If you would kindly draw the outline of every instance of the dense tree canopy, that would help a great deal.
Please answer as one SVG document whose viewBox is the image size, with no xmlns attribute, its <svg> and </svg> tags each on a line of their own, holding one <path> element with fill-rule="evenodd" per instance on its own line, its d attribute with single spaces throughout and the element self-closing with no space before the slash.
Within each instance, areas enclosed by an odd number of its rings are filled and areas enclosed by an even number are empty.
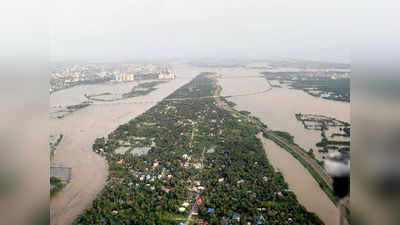
<svg viewBox="0 0 400 225">
<path fill-rule="evenodd" d="M 193 205 L 198 202 L 197 224 L 206 220 L 209 224 L 257 224 L 323 224 L 319 218 L 299 204 L 295 196 L 288 188 L 282 175 L 274 170 L 267 160 L 261 142 L 255 137 L 259 131 L 255 125 L 241 118 L 235 118 L 229 112 L 218 107 L 214 98 L 197 98 L 213 95 L 216 87 L 215 81 L 209 78 L 207 73 L 203 73 L 140 116 L 121 126 L 105 138 L 98 138 L 93 145 L 93 150 L 106 158 L 109 165 L 109 178 L 104 188 L 91 205 L 74 223 L 79 224 L 178 224 L 184 221 Z M 135 149 L 144 146 L 152 146 L 146 155 L 132 155 Z M 130 148 L 124 153 L 117 153 L 115 150 L 122 147 Z M 184 97 L 187 100 L 170 100 Z"/>
</svg>

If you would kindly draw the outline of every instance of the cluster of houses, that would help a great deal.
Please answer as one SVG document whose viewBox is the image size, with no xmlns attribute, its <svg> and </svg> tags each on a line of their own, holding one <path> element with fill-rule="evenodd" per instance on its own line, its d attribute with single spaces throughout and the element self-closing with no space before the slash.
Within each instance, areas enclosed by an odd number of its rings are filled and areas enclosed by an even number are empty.
<svg viewBox="0 0 400 225">
<path fill-rule="evenodd" d="M 165 167 L 161 167 L 160 173 L 155 172 L 158 167 L 162 165 L 160 160 L 156 160 L 152 162 L 145 161 L 143 162 L 146 166 L 142 171 L 138 171 L 131 169 L 130 170 L 134 177 L 138 179 L 138 182 L 131 182 L 127 185 L 134 188 L 138 188 L 141 186 L 148 187 L 152 190 L 155 190 L 155 185 L 151 184 L 157 180 L 168 180 L 174 177 L 172 174 L 169 174 L 169 170 Z M 186 153 L 185 153 L 180 156 L 180 166 L 184 168 L 190 168 L 201 169 L 203 165 L 199 162 L 193 161 L 192 156 Z M 192 182 L 189 178 L 188 183 L 188 191 L 194 193 L 198 193 L 206 188 L 201 185 L 201 181 L 196 180 Z M 130 146 L 128 142 L 122 141 L 118 144 L 123 145 L 115 150 L 115 154 L 124 154 L 128 150 L 134 151 L 135 149 L 131 149 L 131 147 L 125 147 Z M 185 212 L 190 205 L 189 201 L 184 201 L 178 209 L 178 211 L 182 213 Z M 161 190 L 167 193 L 174 189 L 172 187 L 161 186 Z M 122 158 L 117 161 L 118 164 L 126 165 L 125 159 Z M 117 181 L 113 183 L 122 183 L 122 180 Z M 176 155 L 176 151 L 172 151 L 171 154 Z M 154 143 L 154 139 L 151 139 L 152 143 Z M 145 139 L 136 138 L 138 139 L 143 140 Z M 194 121 L 188 121 L 192 123 Z"/>
<path fill-rule="evenodd" d="M 156 188 L 160 188 L 159 183 L 156 186 L 156 181 L 160 180 L 165 184 L 161 184 L 161 190 L 167 193 L 175 189 L 174 187 L 166 185 L 166 180 L 173 178 L 173 171 L 170 171 L 167 165 L 158 160 L 154 160 L 149 162 L 144 161 L 146 167 L 140 169 L 141 171 L 130 170 L 132 174 L 136 177 L 138 181 L 129 183 L 132 188 L 138 188 L 142 186 L 147 187 L 151 190 L 155 190 Z M 200 180 L 193 179 L 195 180 L 188 179 L 185 183 L 187 184 L 188 196 L 179 206 L 177 209 L 179 213 L 184 213 L 190 210 L 194 200 L 198 206 L 202 205 L 202 199 L 199 197 L 192 198 L 198 196 L 205 188 Z M 196 120 L 185 118 L 177 118 L 174 126 L 181 127 L 188 127 L 187 131 L 192 131 L 192 135 L 200 129 L 195 126 L 202 120 L 206 120 L 206 116 L 210 113 L 214 114 L 218 113 L 214 110 L 205 109 L 205 110 L 195 112 Z M 173 157 L 178 159 L 178 164 L 181 168 L 190 169 L 203 169 L 203 164 L 198 160 L 194 160 L 190 151 L 178 153 L 171 151 L 170 154 L 176 155 Z M 220 135 L 222 134 L 224 118 L 207 120 L 210 127 L 207 131 L 207 135 L 211 136 Z M 165 108 L 160 111 L 161 114 L 177 114 L 178 112 L 176 107 L 168 104 Z M 227 225 L 231 221 L 240 221 L 240 214 L 234 214 L 225 219 Z M 132 147 L 132 140 L 119 142 L 119 144 L 123 146 L 129 146 L 131 151 L 135 151 Z M 197 224 L 209 224 L 206 220 L 196 217 L 193 221 Z M 211 147 L 204 152 L 210 154 L 215 152 L 215 147 Z M 214 208 L 208 207 L 206 212 L 211 214 L 216 212 Z M 245 182 L 243 179 L 238 179 L 237 184 L 239 185 Z M 117 163 L 122 164 L 125 163 L 124 159 L 120 159 Z M 217 182 L 224 182 L 224 178 L 219 178 Z M 198 216 L 197 212 L 193 212 L 192 216 Z M 140 147 L 135 147 L 138 152 Z M 138 129 L 141 124 L 137 124 Z M 146 148 L 154 147 L 153 144 L 151 146 Z M 152 144 L 155 141 L 152 138 Z M 206 131 L 200 128 L 204 132 Z M 181 133 L 182 136 L 185 133 Z"/>
</svg>

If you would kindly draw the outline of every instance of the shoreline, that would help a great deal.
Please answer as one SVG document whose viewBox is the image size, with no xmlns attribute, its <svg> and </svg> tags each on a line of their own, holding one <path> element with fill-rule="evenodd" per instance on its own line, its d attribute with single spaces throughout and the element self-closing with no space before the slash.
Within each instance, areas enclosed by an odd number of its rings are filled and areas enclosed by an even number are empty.
<svg viewBox="0 0 400 225">
<path fill-rule="evenodd" d="M 274 149 L 284 155 L 277 164 L 281 171 L 286 170 L 284 174 L 285 179 L 293 189 L 300 202 L 308 209 L 316 213 L 328 224 L 337 224 L 338 214 L 337 208 L 334 204 L 334 199 L 330 199 L 320 186 L 319 183 L 311 171 L 297 158 L 288 151 L 270 139 L 265 140 L 272 142 L 267 146 Z M 269 127 L 271 126 L 273 130 L 282 130 L 294 134 L 286 129 L 291 123 L 284 123 L 282 128 L 281 122 L 284 115 L 277 114 L 276 111 L 280 111 L 280 108 L 276 108 L 276 104 L 284 106 L 283 110 L 293 110 L 292 105 L 288 104 L 293 96 L 300 90 L 294 90 L 295 92 L 286 91 L 280 88 L 275 88 L 268 95 L 256 96 L 252 98 L 242 97 L 244 98 L 232 98 L 228 100 L 235 104 L 234 110 L 238 112 L 244 110 L 250 112 L 252 116 L 258 118 Z M 218 81 L 225 91 L 224 95 L 229 95 L 241 91 L 245 91 L 247 88 L 241 88 L 237 83 Z M 307 95 L 301 104 L 309 103 L 305 100 L 309 100 L 312 98 L 311 102 L 318 103 L 330 104 L 332 100 L 318 99 L 312 96 Z M 243 72 L 237 71 L 223 71 L 227 75 L 235 74 L 239 77 L 246 76 L 250 73 L 256 71 L 247 71 Z M 299 129 L 293 133 L 303 135 L 295 139 L 298 139 L 304 136 L 302 133 L 307 133 Z M 262 89 L 262 85 L 250 85 L 256 81 L 249 79 L 249 87 L 258 86 Z M 283 94 L 283 104 L 279 103 L 278 97 Z M 291 170 L 287 168 L 296 165 L 297 170 Z M 304 108 L 296 102 L 293 102 L 299 109 Z M 272 86 L 268 79 L 265 79 L 267 86 Z M 318 197 L 309 194 L 317 191 Z M 302 141 L 301 146 L 308 141 Z M 307 184 L 304 183 L 304 179 L 308 180 Z M 341 104 L 333 102 L 333 105 Z M 306 112 L 311 109 L 305 108 Z M 302 96 L 306 95 L 303 91 Z M 313 104 L 312 108 L 316 108 Z M 320 110 L 324 112 L 328 110 Z M 263 143 L 265 148 L 267 148 L 264 143 Z M 308 188 L 303 188 L 308 185 Z M 273 117 L 271 119 L 271 112 Z M 267 154 L 268 149 L 265 150 Z M 237 85 L 239 89 L 236 89 Z"/>
<path fill-rule="evenodd" d="M 317 182 L 300 162 L 291 155 L 291 154 L 271 140 L 259 135 L 258 137 L 262 143 L 266 154 L 266 156 L 273 166 L 281 171 L 286 181 L 297 197 L 300 203 L 306 207 L 310 211 L 315 213 L 328 225 L 336 225 L 338 221 L 338 210 L 334 204 L 322 190 Z M 292 170 L 302 171 L 305 175 L 300 178 L 294 174 L 291 173 Z M 302 179 L 302 181 L 298 183 L 298 179 Z M 320 201 L 320 199 L 324 199 L 324 201 Z"/>
<path fill-rule="evenodd" d="M 58 225 L 71 224 L 77 216 L 81 214 L 85 208 L 87 208 L 101 191 L 106 183 L 108 176 L 108 166 L 105 159 L 92 151 L 92 145 L 97 137 L 106 136 L 120 125 L 126 123 L 140 115 L 155 105 L 154 100 L 160 101 L 180 87 L 186 84 L 198 72 L 190 68 L 184 66 L 178 69 L 182 75 L 188 79 L 179 79 L 160 85 L 158 89 L 151 93 L 137 98 L 147 102 L 139 106 L 128 104 L 93 104 L 89 107 L 80 110 L 62 119 L 50 119 L 50 129 L 52 133 L 61 133 L 65 136 L 63 142 L 58 146 L 58 150 L 54 162 L 56 165 L 68 167 L 72 168 L 71 182 L 52 198 L 50 202 L 50 214 L 51 224 Z"/>
<path fill-rule="evenodd" d="M 112 181 L 99 198 L 95 200 L 91 208 L 74 223 L 93 224 L 102 221 L 106 221 L 119 215 L 119 222 L 128 221 L 143 224 L 149 219 L 158 224 L 175 224 L 178 220 L 183 222 L 182 216 L 188 216 L 184 209 L 192 203 L 197 216 L 214 224 L 223 222 L 224 215 L 230 217 L 235 220 L 236 213 L 229 210 L 251 207 L 240 212 L 245 221 L 254 221 L 256 215 L 262 214 L 271 221 L 297 221 L 301 224 L 323 224 L 319 217 L 305 209 L 297 200 L 295 196 L 289 189 L 281 174 L 275 172 L 269 163 L 261 143 L 256 137 L 259 130 L 258 124 L 246 117 L 238 116 L 236 112 L 228 111 L 217 95 L 215 99 L 181 102 L 161 103 L 145 113 L 140 117 L 120 127 L 108 136 L 107 140 L 100 138 L 96 140 L 95 151 L 101 155 L 105 156 L 110 164 Z M 136 137 L 141 133 L 147 138 L 155 138 L 156 147 L 150 153 L 139 158 L 133 157 L 129 154 L 122 155 L 114 150 L 123 144 L 131 136 Z M 166 115 L 174 120 L 185 124 L 180 131 L 170 134 L 162 129 L 171 130 L 176 128 L 175 123 L 158 119 Z M 206 96 L 219 91 L 204 87 L 193 92 L 187 92 L 183 98 L 202 94 Z M 238 194 L 239 191 L 242 200 L 252 198 L 246 205 L 242 205 L 234 199 L 226 199 L 226 194 Z M 214 83 L 208 80 L 213 77 L 198 76 L 189 85 L 193 85 L 198 81 L 215 88 Z M 156 216 L 153 208 L 161 203 L 173 206 L 162 209 L 162 215 Z M 176 137 L 179 133 L 189 138 L 170 142 L 164 141 Z M 162 192 L 171 192 L 184 198 L 177 199 Z M 160 193 L 160 202 L 153 203 L 151 198 Z M 197 177 L 196 169 L 207 169 L 205 173 Z M 130 212 L 141 212 L 139 217 L 130 217 Z M 262 206 L 267 207 L 274 214 L 263 212 Z M 211 215 L 205 211 L 207 207 L 215 210 Z M 219 191 L 227 187 L 232 187 L 231 192 Z M 210 155 L 204 155 L 206 149 L 213 149 Z M 98 208 L 99 204 L 103 205 L 108 209 L 103 215 L 103 207 Z M 200 116 L 204 111 L 211 118 L 205 118 Z M 235 170 L 243 166 L 249 170 Z M 155 125 L 162 128 L 154 132 Z M 249 156 L 242 160 L 237 159 L 241 156 Z M 168 202 L 171 197 L 175 200 L 172 204 Z M 243 144 L 238 144 L 238 139 L 243 140 Z M 189 195 L 194 190 L 198 195 Z M 117 200 L 114 196 L 118 196 L 118 206 L 115 206 Z M 281 210 L 287 214 L 276 214 Z M 217 204 L 213 201 L 221 202 L 227 204 Z M 99 219 L 98 214 L 102 213 L 103 217 Z M 192 90 L 186 86 L 183 90 Z M 245 191 L 252 187 L 252 192 Z M 260 210 L 256 211 L 255 207 L 261 207 Z M 142 202 L 141 206 L 134 202 Z M 180 205 L 185 207 L 177 210 Z M 123 207 L 127 204 L 133 207 Z M 206 204 L 197 209 L 200 204 Z M 179 91 L 171 95 L 178 95 Z M 225 169 L 221 170 L 221 163 Z M 255 149 L 249 152 L 248 148 Z M 226 154 L 227 150 L 232 154 Z M 178 182 L 184 180 L 188 182 Z"/>
</svg>

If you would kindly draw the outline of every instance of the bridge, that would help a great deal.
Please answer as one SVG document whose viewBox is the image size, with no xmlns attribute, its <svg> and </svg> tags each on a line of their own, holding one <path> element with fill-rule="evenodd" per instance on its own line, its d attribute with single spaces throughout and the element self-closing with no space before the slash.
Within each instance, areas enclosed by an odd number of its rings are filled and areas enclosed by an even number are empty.
<svg viewBox="0 0 400 225">
<path fill-rule="evenodd" d="M 187 98 L 168 98 L 168 97 L 162 100 L 153 100 L 133 101 L 128 101 L 124 102 L 120 100 L 129 100 L 127 99 L 122 99 L 114 101 L 100 101 L 92 104 L 111 104 L 115 105 L 126 104 L 155 104 L 159 103 L 163 101 L 179 101 L 196 100 L 200 99 L 217 98 L 221 98 L 240 97 L 247 96 L 260 95 L 272 90 L 272 86 L 268 80 L 267 80 L 269 87 L 263 90 L 253 92 L 236 94 L 232 95 L 225 95 L 225 96 L 218 94 L 207 96 Z M 247 76 L 250 77 L 255 77 L 260 78 L 260 76 Z M 240 79 L 238 78 L 225 78 L 228 79 Z"/>
</svg>

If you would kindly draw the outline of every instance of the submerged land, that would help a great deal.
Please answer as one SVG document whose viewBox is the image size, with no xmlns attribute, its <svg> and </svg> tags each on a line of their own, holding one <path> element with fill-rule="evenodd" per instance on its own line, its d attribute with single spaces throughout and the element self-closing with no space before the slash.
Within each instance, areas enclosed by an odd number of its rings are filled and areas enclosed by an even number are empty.
<svg viewBox="0 0 400 225">
<path fill-rule="evenodd" d="M 80 95 L 62 107 L 74 109 L 70 116 L 54 120 L 53 137 L 63 134 L 62 141 L 58 143 L 54 165 L 72 168 L 72 176 L 69 184 L 62 186 L 52 199 L 52 224 L 101 224 L 208 224 L 283 224 L 337 224 L 336 198 L 332 194 L 330 177 L 325 173 L 323 161 L 326 151 L 347 154 L 350 150 L 345 142 L 349 141 L 350 132 L 347 108 L 348 103 L 311 95 L 302 89 L 293 89 L 284 81 L 268 78 L 263 73 L 267 68 L 219 67 L 202 67 L 180 66 L 182 74 L 191 74 L 183 80 L 118 83 L 111 86 L 105 83 L 89 87 L 79 86 L 53 93 L 53 98 L 62 99 L 69 92 Z M 74 107 L 87 100 L 92 104 L 82 107 Z M 54 187 L 61 183 L 53 178 Z M 91 183 L 85 182 L 85 177 L 91 177 Z M 201 71 L 211 71 L 196 76 Z"/>
<path fill-rule="evenodd" d="M 140 116 L 121 126 L 106 137 L 97 139 L 93 147 L 94 151 L 106 158 L 109 165 L 109 177 L 105 187 L 92 204 L 74 223 L 79 224 L 112 223 L 147 224 L 176 224 L 180 222 L 187 224 L 220 224 L 227 223 L 232 224 L 259 223 L 278 224 L 287 223 L 310 224 L 324 224 L 314 213 L 309 212 L 298 202 L 294 193 L 290 190 L 281 173 L 275 170 L 266 158 L 262 144 L 256 136 L 260 131 L 257 125 L 239 114 L 233 114 L 218 105 L 214 97 L 216 82 L 209 73 L 203 73 Z M 146 155 L 134 156 L 128 151 L 123 154 L 114 152 L 122 145 L 134 144 L 132 137 L 141 137 L 154 140 L 155 145 Z M 167 100 L 183 98 L 186 100 Z"/>
<path fill-rule="evenodd" d="M 106 136 L 114 130 L 120 125 L 141 114 L 170 94 L 175 90 L 190 81 L 198 73 L 196 69 L 190 68 L 190 69 L 183 65 L 174 66 L 176 73 L 182 78 L 169 81 L 158 85 L 157 89 L 143 96 L 134 97 L 111 103 L 105 102 L 96 102 L 86 107 L 76 111 L 63 118 L 50 117 L 50 134 L 56 137 L 58 135 L 63 134 L 63 138 L 57 147 L 56 152 L 52 161 L 52 167 L 71 168 L 71 175 L 68 184 L 60 191 L 51 198 L 50 207 L 51 224 L 71 224 L 76 217 L 86 208 L 89 207 L 94 198 L 103 188 L 108 175 L 107 163 L 102 157 L 92 151 L 92 145 L 97 137 Z M 110 84 L 106 83 L 91 85 L 80 85 L 55 92 L 50 96 L 50 116 L 61 107 L 78 104 L 86 100 L 84 93 L 90 94 L 106 92 L 117 93 L 125 93 L 130 91 L 137 82 L 119 82 Z"/>
<path fill-rule="evenodd" d="M 278 80 L 280 83 L 289 85 L 291 88 L 296 89 L 302 90 L 307 93 L 315 97 L 320 97 L 329 100 L 341 101 L 346 102 L 350 102 L 350 82 L 349 71 L 328 71 L 320 72 L 322 71 L 314 72 L 316 71 L 284 72 L 263 72 L 267 79 L 274 80 Z M 280 87 L 278 84 L 276 87 Z"/>
</svg>

